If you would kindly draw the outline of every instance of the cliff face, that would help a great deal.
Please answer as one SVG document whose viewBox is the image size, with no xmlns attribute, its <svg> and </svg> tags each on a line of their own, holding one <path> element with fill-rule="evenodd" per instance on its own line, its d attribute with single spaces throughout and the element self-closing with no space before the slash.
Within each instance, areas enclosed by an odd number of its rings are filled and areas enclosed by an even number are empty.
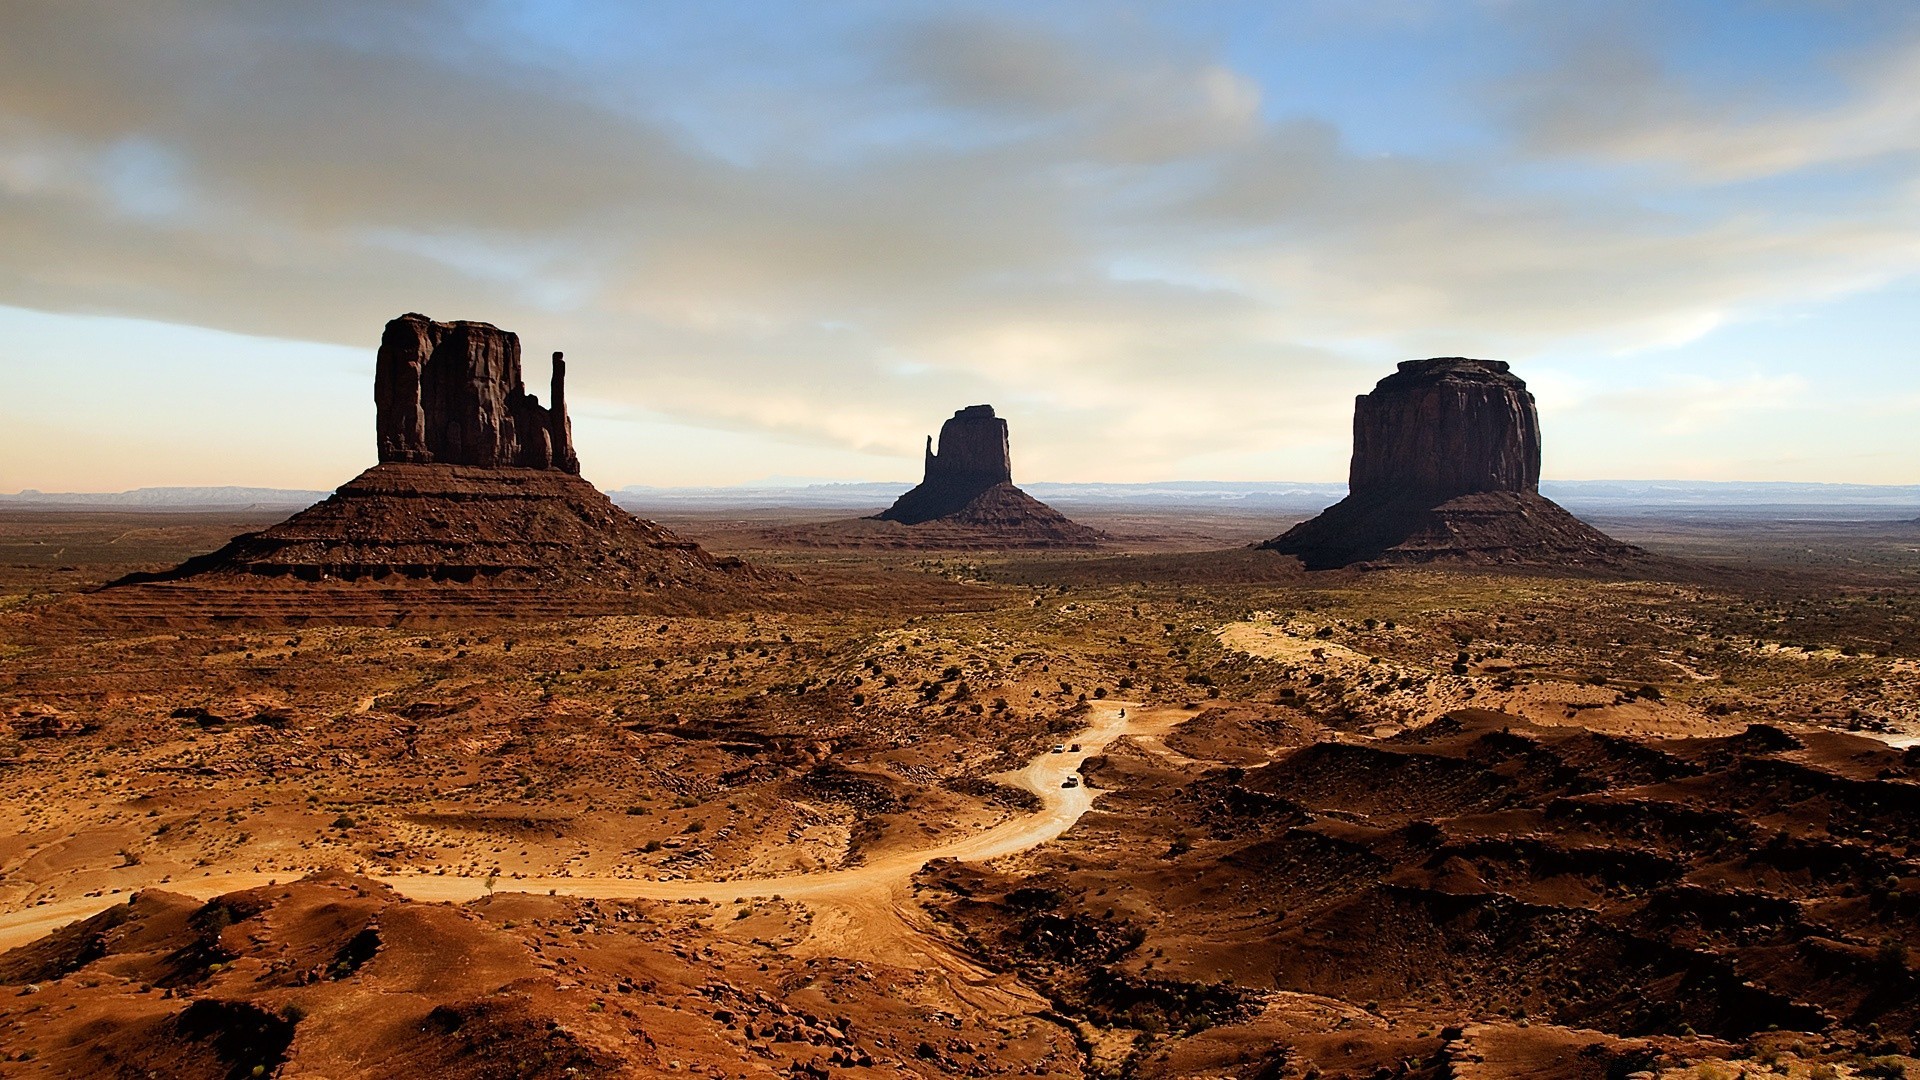
<svg viewBox="0 0 1920 1080">
<path fill-rule="evenodd" d="M 1007 421 L 997 417 L 991 405 L 974 405 L 959 410 L 942 425 L 936 454 L 933 438 L 929 437 L 925 462 L 925 482 L 952 485 L 974 485 L 982 488 L 1001 483 L 1011 483 L 1010 445 Z"/>
<path fill-rule="evenodd" d="M 523 387 L 518 336 L 488 324 L 466 321 L 442 323 L 412 312 L 387 323 L 376 361 L 375 391 L 379 461 L 386 463 L 433 463 L 488 467 L 517 467 L 579 472 L 564 400 L 565 365 L 560 353 L 553 354 L 552 407 L 545 407 Z"/>
<path fill-rule="evenodd" d="M 1399 563 L 1435 561 L 1585 567 L 1614 565 L 1641 553 L 1600 533 L 1538 493 L 1542 440 L 1534 398 L 1505 362 L 1451 357 L 1408 361 L 1356 401 L 1349 496 L 1319 515 L 1261 546 L 1299 557 L 1309 569 L 1325 569 L 1365 562 Z"/>
<path fill-rule="evenodd" d="M 1396 373 L 1380 381 L 1372 392 L 1356 399 L 1349 494 L 1359 498 L 1430 499 L 1437 503 L 1456 496 L 1497 491 L 1538 492 L 1542 444 L 1535 402 L 1522 380 L 1512 375 L 1506 362 L 1455 358 L 1435 358 L 1403 362 Z"/>
</svg>

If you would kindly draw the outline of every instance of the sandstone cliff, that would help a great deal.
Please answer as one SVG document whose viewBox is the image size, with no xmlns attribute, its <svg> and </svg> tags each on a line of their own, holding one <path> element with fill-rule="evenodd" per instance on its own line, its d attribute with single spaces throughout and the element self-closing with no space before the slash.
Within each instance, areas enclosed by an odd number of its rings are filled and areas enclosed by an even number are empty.
<svg viewBox="0 0 1920 1080">
<path fill-rule="evenodd" d="M 1395 373 L 1381 380 L 1371 393 L 1356 398 L 1349 494 L 1362 498 L 1428 499 L 1437 502 L 1456 496 L 1493 491 L 1538 492 L 1542 443 L 1533 396 L 1505 362 L 1452 358 L 1403 361 Z"/>
<path fill-rule="evenodd" d="M 550 406 L 546 408 L 523 388 L 519 336 L 486 323 L 462 321 L 443 323 L 412 312 L 387 323 L 376 359 L 375 391 L 379 461 L 494 467 L 519 467 L 579 473 L 564 396 L 565 365 L 561 353 L 554 353 Z"/>
</svg>

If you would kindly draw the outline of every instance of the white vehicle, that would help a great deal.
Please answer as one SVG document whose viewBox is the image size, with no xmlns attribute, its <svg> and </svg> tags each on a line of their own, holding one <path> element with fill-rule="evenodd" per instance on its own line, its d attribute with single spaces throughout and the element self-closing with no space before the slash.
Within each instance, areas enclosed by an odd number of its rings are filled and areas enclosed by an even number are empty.
<svg viewBox="0 0 1920 1080">
<path fill-rule="evenodd" d="M 1060 754 L 1067 752 L 1065 744 L 1056 744 L 1052 749 L 1051 753 Z"/>
<path fill-rule="evenodd" d="M 1080 786 L 1080 778 L 1076 775 L 1070 775 L 1062 783 L 1062 788 L 1076 788 Z"/>
</svg>

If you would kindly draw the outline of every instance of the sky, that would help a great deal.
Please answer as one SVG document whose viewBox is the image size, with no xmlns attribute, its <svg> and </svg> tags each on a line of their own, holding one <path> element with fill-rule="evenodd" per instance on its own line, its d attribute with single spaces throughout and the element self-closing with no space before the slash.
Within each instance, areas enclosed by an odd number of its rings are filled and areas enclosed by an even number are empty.
<svg viewBox="0 0 1920 1080">
<path fill-rule="evenodd" d="M 1304 0 L 1045 3 L 546 0 L 7 0 L 0 21 L 0 490 L 105 491 L 152 485 L 335 486 L 373 462 L 373 357 L 384 321 L 409 310 L 516 330 L 530 359 L 563 349 L 583 472 L 601 486 L 917 479 L 922 440 L 958 407 L 990 401 L 1011 423 L 1016 481 L 1337 480 L 1345 477 L 1353 398 L 1412 356 L 1506 358 L 1536 392 L 1549 478 L 1920 483 L 1920 11 L 1910 0 Z"/>
</svg>

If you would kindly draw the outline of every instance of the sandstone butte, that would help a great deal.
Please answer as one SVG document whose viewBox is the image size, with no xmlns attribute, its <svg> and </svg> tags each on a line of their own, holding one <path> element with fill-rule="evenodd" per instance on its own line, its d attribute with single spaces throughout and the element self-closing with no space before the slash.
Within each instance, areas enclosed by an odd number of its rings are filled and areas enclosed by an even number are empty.
<svg viewBox="0 0 1920 1080">
<path fill-rule="evenodd" d="M 1025 547 L 1092 547 L 1102 539 L 1102 533 L 1075 522 L 1013 485 L 1009 432 L 1006 420 L 995 415 L 992 405 L 972 405 L 959 410 L 941 426 L 937 447 L 931 436 L 926 445 L 924 479 L 874 520 L 893 522 L 916 529 L 940 530 L 983 542 Z"/>
<path fill-rule="evenodd" d="M 327 499 L 266 530 L 240 535 L 221 549 L 160 573 L 128 575 L 101 594 L 129 613 L 158 615 L 178 599 L 211 615 L 227 610 L 272 616 L 279 609 L 261 589 L 272 584 L 309 586 L 288 604 L 307 615 L 352 614 L 368 604 L 401 615 L 450 603 L 553 613 L 621 609 L 646 596 L 723 590 L 763 575 L 734 559 L 715 556 L 653 523 L 630 516 L 580 476 L 565 401 L 565 365 L 560 353 L 553 354 L 552 403 L 544 406 L 523 387 L 519 336 L 482 322 L 438 322 L 411 312 L 387 323 L 377 357 L 375 385 L 378 462 Z"/>
<path fill-rule="evenodd" d="M 1640 556 L 1639 550 L 1604 535 L 1540 494 L 1541 432 L 1534 397 L 1504 361 L 1448 357 L 1405 361 L 1370 392 L 1356 399 L 1348 497 L 1261 547 L 1298 556 L 1308 569 L 1326 569 L 1362 563 L 1456 562 L 1577 567 L 1615 566 Z"/>
<path fill-rule="evenodd" d="M 580 470 L 565 404 L 565 363 L 561 352 L 552 354 L 551 407 L 544 407 L 523 388 L 519 337 L 485 323 L 460 321 L 443 324 L 413 312 L 388 322 L 376 358 L 375 392 L 378 460 L 383 463 L 433 463 L 494 468 L 553 469 L 577 475 Z"/>
</svg>

